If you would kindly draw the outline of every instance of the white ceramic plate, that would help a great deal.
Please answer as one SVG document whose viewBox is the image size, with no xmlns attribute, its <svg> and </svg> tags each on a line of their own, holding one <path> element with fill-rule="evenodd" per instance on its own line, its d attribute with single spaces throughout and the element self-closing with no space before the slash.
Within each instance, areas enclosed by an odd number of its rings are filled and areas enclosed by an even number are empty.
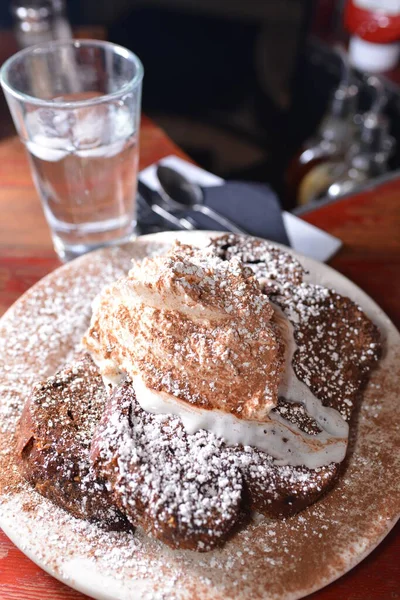
<svg viewBox="0 0 400 600">
<path fill-rule="evenodd" d="M 15 544 L 42 568 L 69 585 L 99 600 L 160 599 L 238 600 L 244 598 L 271 600 L 294 600 L 321 588 L 347 572 L 375 548 L 396 522 L 400 503 L 399 458 L 394 449 L 399 445 L 399 431 L 396 425 L 399 370 L 400 336 L 388 318 L 368 296 L 344 277 L 325 265 L 294 253 L 309 271 L 309 280 L 329 286 L 356 301 L 381 329 L 386 342 L 386 354 L 370 381 L 355 425 L 346 469 L 333 491 L 311 508 L 285 522 L 259 517 L 237 534 L 223 549 L 203 554 L 186 551 L 172 551 L 159 542 L 149 539 L 139 530 L 135 533 L 110 533 L 71 517 L 38 495 L 20 481 L 13 463 L 13 436 L 16 420 L 33 381 L 47 376 L 76 354 L 81 336 L 90 320 L 90 302 L 102 286 L 128 270 L 130 259 L 165 251 L 176 238 L 195 245 L 205 245 L 213 234 L 204 232 L 167 233 L 142 237 L 125 247 L 100 250 L 65 265 L 42 280 L 17 301 L 0 321 L 0 516 L 0 525 Z"/>
</svg>

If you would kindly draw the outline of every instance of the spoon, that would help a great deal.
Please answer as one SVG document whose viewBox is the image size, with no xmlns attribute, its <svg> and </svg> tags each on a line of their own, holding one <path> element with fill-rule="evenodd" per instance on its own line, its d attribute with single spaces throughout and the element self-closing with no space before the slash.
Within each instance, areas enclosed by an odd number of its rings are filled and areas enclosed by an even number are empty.
<svg viewBox="0 0 400 600">
<path fill-rule="evenodd" d="M 197 184 L 191 182 L 178 172 L 170 167 L 159 165 L 157 167 L 157 175 L 164 193 L 162 197 L 167 205 L 172 209 L 177 210 L 191 210 L 202 213 L 212 219 L 219 224 L 225 229 L 234 233 L 245 234 L 246 232 L 231 221 L 220 214 L 216 211 L 204 205 L 204 195 L 201 187 Z"/>
<path fill-rule="evenodd" d="M 179 229 L 186 230 L 195 230 L 195 225 L 185 218 L 178 218 L 160 205 L 163 201 L 160 195 L 155 191 L 146 186 L 146 185 L 138 179 L 138 191 L 142 199 L 144 200 L 151 210 L 157 214 L 165 220 Z"/>
</svg>

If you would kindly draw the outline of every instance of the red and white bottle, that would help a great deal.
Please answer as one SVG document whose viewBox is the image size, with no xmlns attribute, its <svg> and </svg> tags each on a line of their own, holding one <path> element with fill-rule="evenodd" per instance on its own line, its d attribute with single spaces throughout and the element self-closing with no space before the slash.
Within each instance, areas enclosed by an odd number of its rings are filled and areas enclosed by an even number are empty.
<svg viewBox="0 0 400 600">
<path fill-rule="evenodd" d="M 393 69 L 399 60 L 400 52 L 400 0 L 348 0 L 345 10 L 344 20 L 346 28 L 351 34 L 349 49 L 350 61 L 353 66 L 361 70 L 373 73 L 383 72 Z"/>
</svg>

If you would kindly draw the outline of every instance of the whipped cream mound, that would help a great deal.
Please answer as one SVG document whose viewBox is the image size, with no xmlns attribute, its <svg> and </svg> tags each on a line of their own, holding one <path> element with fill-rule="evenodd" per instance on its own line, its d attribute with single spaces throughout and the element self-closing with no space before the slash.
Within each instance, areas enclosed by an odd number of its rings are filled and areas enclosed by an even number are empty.
<svg viewBox="0 0 400 600">
<path fill-rule="evenodd" d="M 94 301 L 91 324 L 83 342 L 97 363 L 104 378 L 112 381 L 126 375 L 134 381 L 140 379 L 149 390 L 170 395 L 193 406 L 209 409 L 218 409 L 242 419 L 263 421 L 277 402 L 279 385 L 285 362 L 285 350 L 280 331 L 275 321 L 273 308 L 263 293 L 251 270 L 235 257 L 225 262 L 206 249 L 199 249 L 177 243 L 167 255 L 150 258 L 134 263 L 128 275 L 104 289 Z"/>
</svg>

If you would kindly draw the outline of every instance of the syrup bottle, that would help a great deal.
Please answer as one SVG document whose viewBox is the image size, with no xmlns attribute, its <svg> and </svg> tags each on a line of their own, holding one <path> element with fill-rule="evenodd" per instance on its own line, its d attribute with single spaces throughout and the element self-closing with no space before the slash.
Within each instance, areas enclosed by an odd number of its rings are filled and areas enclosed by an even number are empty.
<svg viewBox="0 0 400 600">
<path fill-rule="evenodd" d="M 326 182 L 319 179 L 323 174 L 322 170 L 316 171 L 316 182 L 311 174 L 315 167 L 329 161 L 333 158 L 340 159 L 345 155 L 354 139 L 356 131 L 355 118 L 359 89 L 352 80 L 352 75 L 345 51 L 339 50 L 339 55 L 342 62 L 342 78 L 339 85 L 334 93 L 328 109 L 314 137 L 306 141 L 299 153 L 292 159 L 286 174 L 286 189 L 289 200 L 296 204 L 306 204 L 314 194 L 314 184 L 318 188 Z"/>
</svg>

